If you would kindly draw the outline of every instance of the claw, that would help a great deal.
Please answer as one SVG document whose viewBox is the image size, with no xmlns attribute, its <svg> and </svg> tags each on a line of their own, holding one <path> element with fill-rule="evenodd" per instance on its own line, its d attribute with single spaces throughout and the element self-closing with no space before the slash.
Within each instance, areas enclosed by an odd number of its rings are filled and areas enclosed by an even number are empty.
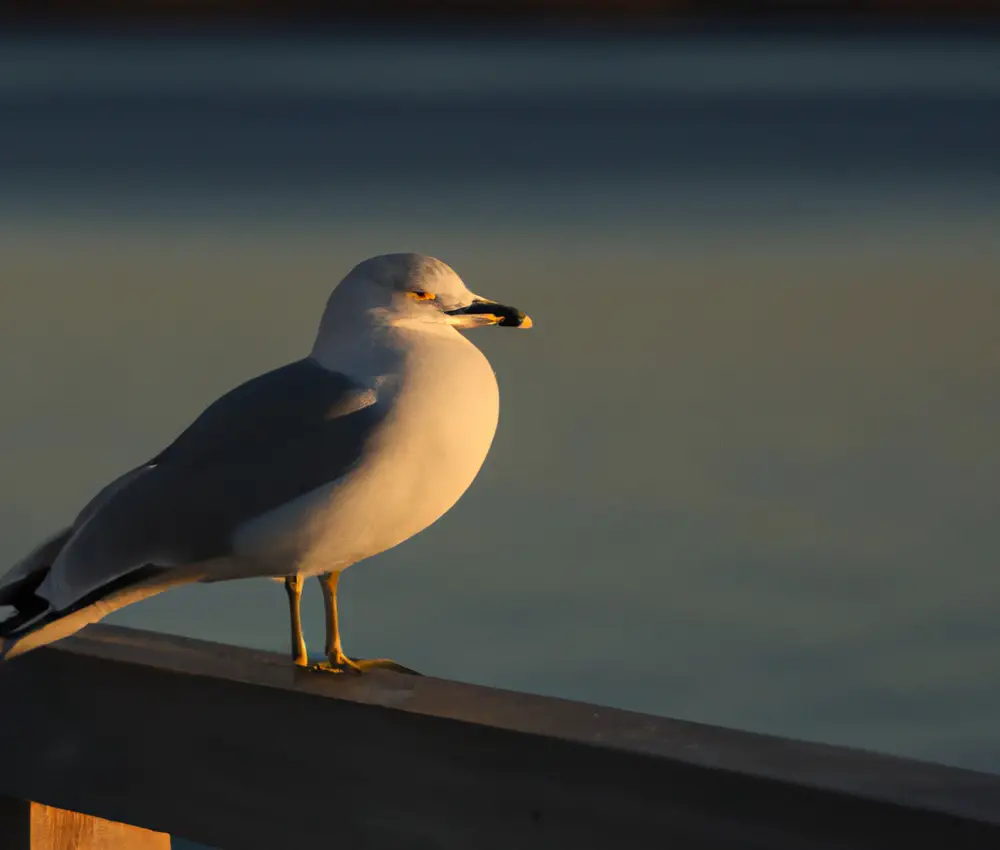
<svg viewBox="0 0 1000 850">
<path fill-rule="evenodd" d="M 326 659 L 308 666 L 309 671 L 320 672 L 339 674 L 360 674 L 362 671 L 362 667 L 351 659 L 345 657 L 341 660 L 336 660 Z"/>
</svg>

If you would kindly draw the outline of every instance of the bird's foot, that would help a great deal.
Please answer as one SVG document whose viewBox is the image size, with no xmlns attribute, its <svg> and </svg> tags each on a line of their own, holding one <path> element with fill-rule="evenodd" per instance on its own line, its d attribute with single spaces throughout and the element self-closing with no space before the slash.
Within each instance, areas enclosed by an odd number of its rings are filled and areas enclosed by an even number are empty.
<svg viewBox="0 0 1000 850">
<path fill-rule="evenodd" d="M 357 664 L 361 670 L 381 669 L 404 674 L 418 676 L 423 675 L 416 671 L 387 658 L 379 659 L 356 659 L 353 663 Z"/>
<path fill-rule="evenodd" d="M 354 675 L 375 669 L 382 669 L 410 675 L 421 675 L 416 671 L 399 664 L 391 659 L 352 659 L 344 655 L 332 656 L 320 662 L 311 665 L 307 668 L 312 671 L 338 674 Z"/>
</svg>

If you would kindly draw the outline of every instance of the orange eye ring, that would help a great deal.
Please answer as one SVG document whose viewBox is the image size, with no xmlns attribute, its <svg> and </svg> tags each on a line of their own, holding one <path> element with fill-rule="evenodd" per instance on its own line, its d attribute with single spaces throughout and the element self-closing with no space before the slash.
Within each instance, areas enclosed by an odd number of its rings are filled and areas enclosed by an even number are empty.
<svg viewBox="0 0 1000 850">
<path fill-rule="evenodd" d="M 436 297 L 433 293 L 417 290 L 413 291 L 408 291 L 406 294 L 415 300 L 422 301 L 434 300 Z"/>
</svg>

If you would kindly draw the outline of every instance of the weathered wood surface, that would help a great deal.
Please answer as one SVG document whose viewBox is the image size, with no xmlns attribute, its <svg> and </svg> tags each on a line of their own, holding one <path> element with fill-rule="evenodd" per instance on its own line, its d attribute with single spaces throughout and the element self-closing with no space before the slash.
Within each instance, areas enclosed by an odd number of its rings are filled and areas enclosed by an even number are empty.
<svg viewBox="0 0 1000 850">
<path fill-rule="evenodd" d="M 26 801 L 3 798 L 0 802 L 0 846 L 5 850 L 170 850 L 171 840 L 169 835 L 92 816 Z"/>
<path fill-rule="evenodd" d="M 822 745 L 809 744 L 547 698 L 386 672 L 344 678 L 297 670 L 281 655 L 97 625 L 65 641 L 0 666 L 0 792 L 190 838 L 228 850 L 325 847 L 390 848 L 659 848 L 767 848 L 777 850 L 857 848 L 1000 848 L 1000 777 Z"/>
</svg>

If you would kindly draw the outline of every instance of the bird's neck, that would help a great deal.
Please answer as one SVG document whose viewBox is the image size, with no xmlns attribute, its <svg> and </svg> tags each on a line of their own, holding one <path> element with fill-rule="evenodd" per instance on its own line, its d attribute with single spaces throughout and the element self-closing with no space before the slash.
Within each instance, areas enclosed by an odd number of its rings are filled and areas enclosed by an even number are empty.
<svg viewBox="0 0 1000 850">
<path fill-rule="evenodd" d="M 415 368 L 447 353 L 443 349 L 454 351 L 454 346 L 473 347 L 463 336 L 445 325 L 432 327 L 424 325 L 374 323 L 365 327 L 338 328 L 332 327 L 321 328 L 311 352 L 311 358 L 325 368 L 345 374 L 364 386 L 375 389 L 384 388 L 386 383 L 393 383 Z"/>
</svg>

